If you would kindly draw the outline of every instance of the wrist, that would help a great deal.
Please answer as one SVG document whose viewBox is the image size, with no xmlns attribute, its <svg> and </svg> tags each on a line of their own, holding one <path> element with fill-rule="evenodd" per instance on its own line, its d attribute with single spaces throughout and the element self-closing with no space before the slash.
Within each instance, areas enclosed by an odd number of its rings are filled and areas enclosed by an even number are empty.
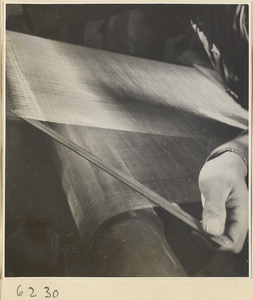
<svg viewBox="0 0 253 300">
<path fill-rule="evenodd" d="M 217 163 L 219 162 L 220 167 L 225 168 L 231 172 L 239 175 L 244 178 L 247 176 L 248 170 L 246 161 L 243 158 L 240 154 L 235 151 L 230 151 L 230 149 L 226 149 L 219 153 L 216 153 L 210 157 L 209 157 L 207 161 L 211 161 L 211 160 L 215 159 Z"/>
</svg>

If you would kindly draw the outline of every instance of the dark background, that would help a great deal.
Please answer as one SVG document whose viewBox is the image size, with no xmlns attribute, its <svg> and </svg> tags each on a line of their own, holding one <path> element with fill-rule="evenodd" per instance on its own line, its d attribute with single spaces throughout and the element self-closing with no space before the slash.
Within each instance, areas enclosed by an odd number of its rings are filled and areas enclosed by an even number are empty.
<svg viewBox="0 0 253 300">
<path fill-rule="evenodd" d="M 7 5 L 7 30 L 11 30 L 25 33 L 56 40 L 125 54 L 172 63 L 183 64 L 192 64 L 193 60 L 209 63 L 208 59 L 198 38 L 191 26 L 190 21 L 197 9 L 191 5 L 153 5 L 135 5 L 117 4 L 113 5 L 91 4 L 83 5 Z"/>
</svg>

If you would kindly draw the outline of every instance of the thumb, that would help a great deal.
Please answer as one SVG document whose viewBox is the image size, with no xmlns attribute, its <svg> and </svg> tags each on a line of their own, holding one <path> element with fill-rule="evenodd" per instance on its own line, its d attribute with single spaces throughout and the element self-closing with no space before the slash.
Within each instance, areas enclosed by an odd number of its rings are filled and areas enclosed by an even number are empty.
<svg viewBox="0 0 253 300">
<path fill-rule="evenodd" d="M 204 230 L 208 233 L 212 235 L 219 236 L 223 234 L 225 226 L 226 218 L 226 201 L 229 194 L 224 192 L 224 189 L 222 190 L 220 185 L 216 186 L 210 185 L 211 186 L 206 186 L 205 191 L 202 192 L 201 196 L 203 205 L 202 220 L 202 225 Z"/>
</svg>

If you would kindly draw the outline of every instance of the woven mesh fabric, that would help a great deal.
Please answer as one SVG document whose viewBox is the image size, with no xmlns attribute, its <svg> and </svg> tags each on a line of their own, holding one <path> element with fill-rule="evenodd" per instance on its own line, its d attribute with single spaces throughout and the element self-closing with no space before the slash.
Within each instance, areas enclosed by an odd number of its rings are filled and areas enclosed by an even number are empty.
<svg viewBox="0 0 253 300">
<path fill-rule="evenodd" d="M 8 109 L 13 110 L 24 117 L 46 121 L 68 124 L 81 125 L 103 128 L 169 135 L 196 137 L 205 134 L 193 118 L 198 117 L 210 118 L 241 128 L 245 128 L 247 121 L 247 113 L 228 96 L 221 87 L 211 81 L 193 68 L 179 66 L 151 61 L 68 44 L 53 41 L 12 32 L 7 32 L 7 79 L 9 83 L 11 96 L 11 108 L 8 101 Z"/>
<path fill-rule="evenodd" d="M 247 113 L 226 94 L 221 86 L 213 82 L 198 71 L 192 68 L 161 63 L 53 41 L 7 31 L 6 69 L 7 95 L 6 103 L 7 111 L 13 111 L 21 117 L 50 122 L 52 127 L 70 140 L 83 147 L 106 162 L 131 176 L 170 201 L 179 204 L 200 200 L 197 184 L 199 171 L 207 156 L 214 148 L 230 139 L 247 127 Z M 71 210 L 82 237 L 88 239 L 99 226 L 112 217 L 126 211 L 152 207 L 149 201 L 55 141 L 50 146 Z"/>
</svg>

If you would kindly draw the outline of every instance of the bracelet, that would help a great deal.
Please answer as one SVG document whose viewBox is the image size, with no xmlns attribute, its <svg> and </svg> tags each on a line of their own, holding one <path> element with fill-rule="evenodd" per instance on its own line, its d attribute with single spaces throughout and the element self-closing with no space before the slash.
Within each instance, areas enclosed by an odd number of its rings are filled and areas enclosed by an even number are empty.
<svg viewBox="0 0 253 300">
<path fill-rule="evenodd" d="M 226 152 L 232 152 L 240 156 L 243 161 L 245 164 L 248 170 L 248 163 L 246 158 L 238 151 L 232 148 L 228 148 L 230 147 L 226 148 L 216 151 L 218 152 L 212 153 L 211 154 L 207 159 L 206 162 L 215 158 Z"/>
</svg>

